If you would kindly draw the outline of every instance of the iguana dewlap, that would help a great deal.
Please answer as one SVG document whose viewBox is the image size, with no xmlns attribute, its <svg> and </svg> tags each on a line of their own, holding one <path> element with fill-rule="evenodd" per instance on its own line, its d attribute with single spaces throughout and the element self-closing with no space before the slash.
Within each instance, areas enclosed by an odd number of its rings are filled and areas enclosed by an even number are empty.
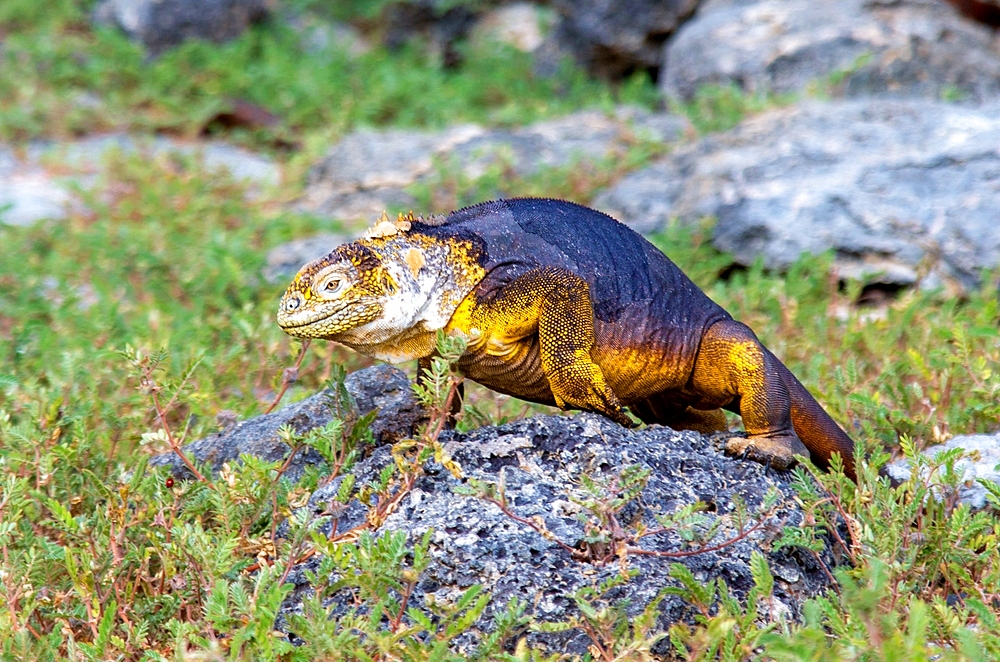
<svg viewBox="0 0 1000 662">
<path fill-rule="evenodd" d="M 433 355 L 437 330 L 462 333 L 470 340 L 459 366 L 465 376 L 499 392 L 538 403 L 598 412 L 622 424 L 632 424 L 623 407 L 645 422 L 707 432 L 727 429 L 723 408 L 741 414 L 748 436 L 744 449 L 749 456 L 781 469 L 793 464 L 792 454 L 808 455 L 822 467 L 838 451 L 853 476 L 853 443 L 784 365 L 758 341 L 753 332 L 712 301 L 664 254 L 632 230 L 604 214 L 572 203 L 545 199 L 513 199 L 485 203 L 454 212 L 444 219 L 384 219 L 359 239 L 302 268 L 281 299 L 277 323 L 291 336 L 335 340 L 369 356 L 397 363 Z"/>
</svg>

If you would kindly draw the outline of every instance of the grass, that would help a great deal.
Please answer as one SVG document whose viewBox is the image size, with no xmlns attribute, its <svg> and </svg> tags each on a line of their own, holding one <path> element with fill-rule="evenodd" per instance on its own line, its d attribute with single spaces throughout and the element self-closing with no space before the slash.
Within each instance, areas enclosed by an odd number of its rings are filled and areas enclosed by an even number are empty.
<svg viewBox="0 0 1000 662">
<path fill-rule="evenodd" d="M 7 0 L 0 9 L 0 32 L 6 35 L 1 61 L 5 75 L 0 80 L 0 139 L 15 140 L 113 130 L 162 131 L 196 136 L 233 99 L 243 99 L 262 106 L 280 118 L 279 126 L 236 137 L 262 147 L 276 140 L 297 142 L 318 134 L 331 139 L 358 125 L 390 125 L 438 128 L 450 123 L 519 124 L 585 107 L 609 108 L 618 101 L 648 105 L 656 100 L 651 85 L 640 80 L 615 90 L 589 79 L 569 64 L 549 79 L 532 76 L 530 56 L 495 44 L 465 47 L 463 65 L 447 70 L 416 42 L 391 55 L 381 47 L 354 58 L 332 46 L 319 52 L 304 49 L 297 34 L 278 20 L 256 27 L 240 38 L 222 46 L 191 41 L 148 62 L 140 49 L 115 30 L 89 30 L 86 2 L 66 0 L 52 7 L 29 0 Z"/>
<path fill-rule="evenodd" d="M 793 99 L 793 95 L 773 95 L 757 93 L 751 95 L 734 84 L 728 85 L 708 85 L 698 89 L 693 99 L 689 101 L 672 100 L 671 111 L 687 117 L 699 133 L 710 133 L 724 131 L 736 126 L 745 116 L 777 106 L 790 103 Z"/>
<path fill-rule="evenodd" d="M 838 474 L 798 475 L 796 491 L 813 525 L 785 531 L 779 544 L 811 549 L 829 532 L 840 536 L 836 589 L 807 603 L 801 623 L 786 623 L 763 610 L 774 582 L 765 561 L 754 560 L 755 600 L 737 601 L 722 582 L 704 585 L 675 565 L 676 592 L 701 612 L 696 621 L 658 631 L 655 604 L 632 623 L 600 590 L 576 597 L 581 616 L 568 623 L 537 623 L 526 604 L 506 604 L 488 636 L 471 626 L 491 597 L 474 587 L 454 604 L 432 606 L 401 619 L 406 593 L 427 561 L 427 541 L 373 533 L 334 545 L 292 518 L 286 537 L 273 534 L 326 476 L 344 472 L 366 440 L 364 422 L 346 420 L 289 443 L 314 447 L 327 461 L 294 486 L 282 478 L 280 465 L 251 460 L 202 481 L 177 481 L 146 466 L 149 455 L 168 450 L 166 429 L 182 443 L 216 431 L 218 415 L 255 416 L 267 408 L 300 350 L 272 321 L 282 285 L 269 286 L 260 277 L 267 249 L 294 237 L 331 229 L 329 222 L 287 212 L 278 199 L 245 197 L 242 185 L 208 172 L 195 158 L 110 155 L 96 187 L 66 221 L 0 230 L 0 660 L 75 660 L 556 659 L 557 651 L 532 650 L 517 641 L 524 628 L 575 628 L 600 634 L 594 646 L 602 659 L 647 659 L 651 643 L 665 639 L 680 659 L 988 660 L 1000 658 L 1000 564 L 996 510 L 978 512 L 931 496 L 960 483 L 952 453 L 900 488 L 892 489 L 866 469 L 857 487 Z M 519 122 L 592 104 L 611 104 L 617 93 L 570 72 L 555 81 L 532 81 L 522 58 L 509 53 L 469 54 L 492 66 L 486 86 L 473 84 L 473 69 L 444 72 L 415 46 L 398 54 L 375 53 L 352 63 L 302 55 L 281 26 L 263 26 L 229 46 L 189 45 L 151 63 L 117 35 L 87 30 L 83 3 L 0 3 L 0 23 L 6 36 L 0 94 L 0 134 L 8 138 L 56 137 L 113 128 L 197 132 L 221 95 L 249 95 L 280 115 L 291 136 L 332 135 L 364 122 L 432 126 L 454 121 Z M 730 260 L 709 245 L 710 227 L 671 227 L 652 239 L 717 301 L 748 323 L 869 450 L 914 450 L 961 433 L 993 431 L 1000 416 L 1000 314 L 992 277 L 961 301 L 933 292 L 905 292 L 877 312 L 854 305 L 862 286 L 830 277 L 830 256 L 804 257 L 782 276 L 757 266 L 721 278 Z M 502 165 L 471 182 L 441 164 L 435 184 L 414 192 L 431 208 L 461 204 L 493 190 L 588 199 L 594 189 L 653 154 L 639 143 L 618 161 L 545 172 L 528 180 L 510 180 Z M 317 594 L 288 625 L 306 643 L 298 648 L 274 633 L 290 561 L 311 549 L 323 556 Z M 305 396 L 367 362 L 325 343 L 312 343 L 285 402 Z M 448 463 L 431 428 L 366 490 L 391 500 L 423 457 Z M 750 102 L 714 103 L 712 90 L 689 110 L 706 130 L 733 122 Z M 347 577 L 363 608 L 332 620 L 321 598 L 331 593 L 330 572 Z M 525 414 L 519 403 L 480 392 L 467 426 Z M 442 415 L 454 376 L 445 362 L 423 395 Z M 97 110 L 73 102 L 83 92 L 100 96 Z M 475 653 L 460 655 L 454 644 L 460 637 Z M 639 85 L 623 98 L 641 98 L 649 90 Z M 262 145 L 274 136 L 243 136 Z"/>
</svg>

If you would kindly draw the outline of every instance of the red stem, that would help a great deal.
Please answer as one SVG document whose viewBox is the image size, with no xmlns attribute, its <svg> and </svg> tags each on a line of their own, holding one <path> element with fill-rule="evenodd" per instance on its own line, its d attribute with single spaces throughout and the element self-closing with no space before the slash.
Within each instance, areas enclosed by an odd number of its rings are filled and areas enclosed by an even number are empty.
<svg viewBox="0 0 1000 662">
<path fill-rule="evenodd" d="M 304 339 L 297 359 L 291 371 L 287 370 L 283 376 L 281 389 L 267 409 L 262 413 L 268 414 L 279 404 L 291 383 L 297 380 L 297 376 L 307 350 L 311 342 L 311 339 Z M 296 376 L 290 379 L 289 374 Z"/>
</svg>

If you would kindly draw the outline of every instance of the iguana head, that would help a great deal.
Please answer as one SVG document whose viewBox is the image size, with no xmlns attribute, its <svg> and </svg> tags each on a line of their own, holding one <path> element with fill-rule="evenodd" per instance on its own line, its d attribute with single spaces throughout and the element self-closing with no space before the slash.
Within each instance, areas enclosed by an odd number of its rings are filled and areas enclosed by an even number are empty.
<svg viewBox="0 0 1000 662">
<path fill-rule="evenodd" d="M 393 223 L 383 214 L 382 218 L 357 241 L 337 248 L 327 256 L 308 264 L 301 269 L 281 299 L 277 319 L 279 325 L 288 334 L 299 337 L 335 340 L 369 356 L 396 363 L 430 355 L 434 351 L 437 331 L 445 328 L 457 307 L 485 273 L 479 263 L 480 249 L 470 240 L 446 235 L 438 238 L 419 232 L 410 232 L 415 217 L 402 215 Z"/>
<path fill-rule="evenodd" d="M 340 246 L 325 257 L 309 263 L 300 270 L 281 298 L 277 319 L 279 326 L 289 335 L 305 338 L 341 339 L 341 335 L 380 319 L 390 300 L 398 291 L 397 284 L 383 264 L 381 256 L 360 241 Z"/>
</svg>

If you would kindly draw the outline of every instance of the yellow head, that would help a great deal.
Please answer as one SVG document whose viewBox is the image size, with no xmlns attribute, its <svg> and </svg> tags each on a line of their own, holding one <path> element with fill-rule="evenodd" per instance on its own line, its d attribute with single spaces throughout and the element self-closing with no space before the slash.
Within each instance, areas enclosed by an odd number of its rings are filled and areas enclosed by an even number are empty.
<svg viewBox="0 0 1000 662">
<path fill-rule="evenodd" d="M 277 316 L 278 325 L 289 335 L 305 338 L 321 338 L 338 340 L 340 335 L 377 320 L 381 317 L 388 301 L 398 290 L 396 283 L 384 266 L 381 256 L 371 248 L 355 241 L 337 248 L 327 256 L 306 265 L 301 269 L 282 297 Z"/>
</svg>

